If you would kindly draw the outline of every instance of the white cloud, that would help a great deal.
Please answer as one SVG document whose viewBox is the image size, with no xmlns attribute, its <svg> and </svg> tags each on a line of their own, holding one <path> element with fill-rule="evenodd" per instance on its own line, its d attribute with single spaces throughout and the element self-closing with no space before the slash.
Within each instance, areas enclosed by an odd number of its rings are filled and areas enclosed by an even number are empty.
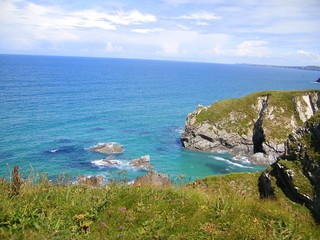
<svg viewBox="0 0 320 240">
<path fill-rule="evenodd" d="M 161 1 L 171 5 L 176 6 L 188 4 L 200 5 L 203 4 L 214 4 L 224 2 L 223 0 L 196 0 L 198 1 L 192 0 L 161 0 Z"/>
<path fill-rule="evenodd" d="M 269 50 L 265 45 L 269 44 L 267 43 L 269 42 L 258 40 L 251 40 L 247 41 L 244 41 L 239 44 L 236 49 L 236 54 L 237 56 L 252 57 L 264 57 L 268 55 L 269 54 Z"/>
<path fill-rule="evenodd" d="M 122 52 L 123 48 L 123 47 L 116 45 L 112 44 L 114 43 L 108 42 L 107 42 L 105 47 L 105 51 L 108 52 Z"/>
<path fill-rule="evenodd" d="M 147 34 L 152 33 L 156 33 L 164 31 L 164 29 L 160 28 L 141 28 L 137 29 L 132 29 L 131 32 L 138 33 Z"/>
<path fill-rule="evenodd" d="M 257 60 L 262 62 L 268 59 L 278 59 L 290 53 L 291 58 L 285 58 L 289 61 L 302 62 L 308 64 L 319 62 L 319 30 L 320 18 L 317 18 L 320 5 L 319 0 L 290 0 L 278 1 L 232 0 L 226 4 L 224 0 L 161 0 L 146 4 L 124 0 L 103 2 L 99 1 L 89 1 L 85 4 L 81 1 L 66 1 L 0 0 L 0 52 L 15 52 L 47 54 L 65 54 L 66 52 L 58 49 L 66 49 L 69 54 L 81 55 L 81 49 L 87 49 L 86 56 L 105 56 L 107 52 L 113 52 L 115 56 L 139 58 L 153 58 L 204 61 L 219 61 L 223 59 L 230 62 Z M 105 51 L 101 51 L 102 45 Z M 308 49 L 303 48 L 308 45 Z"/>
<path fill-rule="evenodd" d="M 156 17 L 150 14 L 144 14 L 137 10 L 127 11 L 116 11 L 104 12 L 100 10 L 90 9 L 79 11 L 73 11 L 67 12 L 59 7 L 55 6 L 44 6 L 23 1 L 19 1 L 13 2 L 8 1 L 4 2 L 0 2 L 0 20 L 3 25 L 12 25 L 23 30 L 14 29 L 8 32 L 9 35 L 19 35 L 22 37 L 31 37 L 34 39 L 44 39 L 57 41 L 60 35 L 62 41 L 69 40 L 74 40 L 78 39 L 74 32 L 69 31 L 73 29 L 90 28 L 88 29 L 96 28 L 104 30 L 116 30 L 118 26 L 145 24 L 157 21 Z M 25 36 L 21 36 L 22 33 L 27 31 L 29 32 Z M 51 38 L 54 34 L 54 39 Z"/>
<path fill-rule="evenodd" d="M 225 45 L 219 43 L 215 45 L 214 46 L 211 50 L 211 53 L 216 56 L 224 56 L 245 57 L 266 57 L 270 55 L 270 49 L 266 46 L 268 43 L 267 41 L 257 40 L 246 40 L 232 47 L 230 42 L 226 41 L 225 43 L 230 47 L 225 47 Z"/>
<path fill-rule="evenodd" d="M 102 14 L 102 16 L 101 17 L 106 19 L 115 24 L 124 25 L 130 25 L 139 24 L 156 22 L 158 20 L 157 19 L 154 15 L 150 14 L 144 14 L 137 10 L 131 10 L 133 11 L 125 12 L 121 11 L 117 11 L 113 13 L 109 14 Z"/>
<path fill-rule="evenodd" d="M 221 44 L 217 44 L 217 45 L 213 47 L 212 51 L 211 51 L 213 55 L 220 56 L 229 55 L 228 51 L 224 49 L 223 48 Z"/>
<path fill-rule="evenodd" d="M 313 61 L 320 63 L 320 54 L 313 53 L 306 51 L 302 50 L 298 50 L 297 52 L 296 50 L 296 54 L 307 58 Z"/>
<path fill-rule="evenodd" d="M 172 42 L 170 43 L 165 43 L 161 45 L 161 51 L 157 53 L 159 54 L 168 55 L 173 55 L 178 53 L 179 52 L 180 44 L 176 42 Z"/>
<path fill-rule="evenodd" d="M 208 26 L 211 25 L 207 22 L 202 21 L 198 21 L 197 20 L 196 25 L 201 26 Z"/>
<path fill-rule="evenodd" d="M 177 19 L 190 20 L 207 20 L 205 21 L 218 20 L 223 18 L 221 16 L 217 16 L 213 13 L 207 12 L 198 12 L 188 15 L 184 15 L 177 17 Z"/>
</svg>

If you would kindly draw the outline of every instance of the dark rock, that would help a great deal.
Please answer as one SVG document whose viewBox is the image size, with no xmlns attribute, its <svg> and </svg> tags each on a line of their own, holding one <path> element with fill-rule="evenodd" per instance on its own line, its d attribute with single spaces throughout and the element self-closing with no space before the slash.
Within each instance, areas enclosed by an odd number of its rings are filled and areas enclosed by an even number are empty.
<svg viewBox="0 0 320 240">
<path fill-rule="evenodd" d="M 116 154 L 123 153 L 123 148 L 120 144 L 114 143 L 104 143 L 88 148 L 92 151 L 101 153 L 106 154 Z"/>
<path fill-rule="evenodd" d="M 271 183 L 271 176 L 267 173 L 264 172 L 259 178 L 258 181 L 258 185 L 261 199 L 262 198 L 275 198 L 275 190 Z"/>
<path fill-rule="evenodd" d="M 171 181 L 168 175 L 166 174 L 158 173 L 155 171 L 149 171 L 146 175 L 138 177 L 136 179 L 134 183 L 135 186 L 150 186 L 161 187 L 172 186 Z"/>
</svg>

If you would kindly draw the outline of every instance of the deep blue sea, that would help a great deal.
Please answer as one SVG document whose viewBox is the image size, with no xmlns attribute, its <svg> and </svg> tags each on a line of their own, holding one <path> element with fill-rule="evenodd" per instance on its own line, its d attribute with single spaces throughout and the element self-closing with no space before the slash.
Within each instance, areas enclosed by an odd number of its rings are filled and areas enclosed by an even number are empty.
<svg viewBox="0 0 320 240">
<path fill-rule="evenodd" d="M 244 171 L 257 171 L 265 168 L 260 166 L 253 166 L 243 161 L 235 161 L 232 155 L 194 152 L 183 149 L 179 139 L 182 132 L 187 114 L 195 109 L 198 104 L 209 105 L 221 99 L 239 97 L 256 91 L 276 89 L 286 90 L 293 89 L 319 89 L 320 85 L 312 82 L 320 77 L 320 72 L 270 67 L 163 61 L 67 57 L 0 55 L 0 177 L 8 176 L 14 165 L 18 164 L 25 177 L 31 169 L 41 173 L 48 172 L 50 177 L 69 172 L 72 177 L 83 175 L 102 175 L 108 178 L 124 170 L 130 180 L 146 171 L 129 168 L 127 161 L 147 154 L 151 156 L 151 162 L 156 171 L 169 174 L 173 180 L 183 173 L 189 180 L 205 176 Z M 98 165 L 96 160 L 103 159 L 105 155 L 89 151 L 88 147 L 105 142 L 116 142 L 122 145 L 125 150 L 123 154 L 116 155 L 116 159 L 124 163 L 117 168 Z"/>
</svg>

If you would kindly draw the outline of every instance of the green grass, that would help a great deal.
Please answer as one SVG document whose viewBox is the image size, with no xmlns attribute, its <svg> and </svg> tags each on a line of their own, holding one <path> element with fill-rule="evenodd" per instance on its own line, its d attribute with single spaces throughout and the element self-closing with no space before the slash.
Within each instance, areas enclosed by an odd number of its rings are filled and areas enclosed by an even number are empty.
<svg viewBox="0 0 320 240">
<path fill-rule="evenodd" d="M 311 199 L 313 199 L 314 195 L 314 190 L 309 180 L 302 172 L 303 168 L 303 167 L 300 161 L 293 161 L 279 160 L 278 163 L 284 167 L 287 170 L 291 172 L 292 180 L 292 184 L 297 188 L 298 192 L 307 196 Z"/>
<path fill-rule="evenodd" d="M 186 186 L 162 188 L 130 186 L 122 184 L 113 184 L 98 188 L 68 184 L 54 185 L 44 179 L 36 184 L 30 183 L 23 183 L 18 191 L 14 193 L 11 184 L 4 180 L 0 181 L 0 239 L 145 239 L 317 239 L 320 233 L 320 229 L 306 208 L 290 201 L 282 193 L 278 194 L 277 200 L 260 200 L 257 183 L 260 173 L 236 173 L 222 176 L 204 178 Z"/>
</svg>

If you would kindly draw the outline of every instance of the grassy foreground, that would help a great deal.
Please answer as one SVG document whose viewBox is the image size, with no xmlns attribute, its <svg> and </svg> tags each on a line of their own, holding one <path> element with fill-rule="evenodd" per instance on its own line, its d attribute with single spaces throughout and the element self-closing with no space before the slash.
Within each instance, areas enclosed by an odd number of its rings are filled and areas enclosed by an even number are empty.
<svg viewBox="0 0 320 240">
<path fill-rule="evenodd" d="M 260 173 L 236 173 L 221 176 L 204 178 L 186 186 L 162 188 L 135 186 L 130 186 L 123 184 L 113 184 L 98 188 L 68 184 L 52 184 L 45 179 L 36 184 L 31 182 L 23 184 L 17 188 L 13 184 L 3 180 L 0 181 L 0 239 L 319 239 L 320 229 L 306 208 L 287 199 L 280 191 L 277 200 L 260 200 L 258 191 L 257 182 Z"/>
</svg>

